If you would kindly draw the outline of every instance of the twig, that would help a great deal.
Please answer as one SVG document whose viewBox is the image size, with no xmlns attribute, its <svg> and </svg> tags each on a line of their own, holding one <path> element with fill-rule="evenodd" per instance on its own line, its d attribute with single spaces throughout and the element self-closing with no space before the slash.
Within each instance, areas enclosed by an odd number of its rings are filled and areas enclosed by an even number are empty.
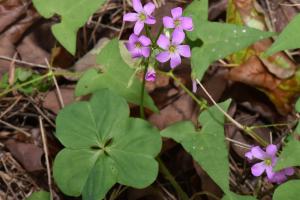
<svg viewBox="0 0 300 200">
<path fill-rule="evenodd" d="M 47 65 L 50 72 L 51 72 L 53 81 L 55 85 L 58 97 L 59 102 L 62 109 L 64 106 L 65 106 L 61 92 L 57 82 L 57 80 L 54 74 L 53 73 L 52 68 L 49 63 L 47 59 L 45 59 L 45 61 Z"/>
<path fill-rule="evenodd" d="M 42 118 L 43 117 L 39 116 L 39 120 L 41 135 L 42 137 L 43 147 L 45 155 L 46 164 L 47 170 L 48 182 L 50 194 L 50 200 L 53 200 L 52 182 L 51 177 L 51 172 L 49 159 L 48 152 L 47 142 L 44 130 Z"/>
<path fill-rule="evenodd" d="M 196 79 L 196 81 L 204 92 L 219 111 L 223 113 L 226 118 L 231 121 L 234 125 L 240 129 L 245 131 L 247 133 L 254 139 L 258 142 L 263 146 L 267 146 L 268 145 L 266 141 L 259 136 L 254 132 L 253 133 L 252 129 L 246 126 L 244 126 L 234 119 L 221 108 L 215 101 L 206 89 L 198 79 Z"/>
<path fill-rule="evenodd" d="M 22 133 L 27 137 L 31 137 L 31 134 L 22 129 L 15 126 L 0 119 L 0 123 L 1 123 L 9 127 L 18 131 Z"/>
<path fill-rule="evenodd" d="M 19 64 L 22 64 L 33 67 L 37 67 L 45 69 L 48 69 L 48 67 L 44 65 L 37 64 L 24 61 L 12 58 L 6 56 L 0 55 L 0 59 L 10 61 L 14 61 Z"/>
<path fill-rule="evenodd" d="M 12 109 L 13 109 L 13 108 L 22 98 L 22 96 L 20 96 L 12 103 L 14 104 L 11 104 L 2 114 L 1 112 L 0 119 L 4 116 Z"/>
<path fill-rule="evenodd" d="M 124 29 L 125 27 L 125 22 L 123 19 L 121 28 L 118 38 L 120 40 Z M 126 0 L 123 0 L 123 17 L 126 13 Z"/>
</svg>

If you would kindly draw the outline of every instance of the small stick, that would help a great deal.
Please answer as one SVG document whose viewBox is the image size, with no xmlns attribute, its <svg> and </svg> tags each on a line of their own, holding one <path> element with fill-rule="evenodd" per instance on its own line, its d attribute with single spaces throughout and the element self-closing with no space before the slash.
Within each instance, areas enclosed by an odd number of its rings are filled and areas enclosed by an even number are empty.
<svg viewBox="0 0 300 200">
<path fill-rule="evenodd" d="M 33 67 L 37 67 L 45 69 L 48 69 L 48 67 L 44 65 L 37 64 L 24 61 L 12 58 L 6 56 L 0 55 L 0 59 L 10 61 L 14 61 L 15 63 L 22 64 Z"/>
<path fill-rule="evenodd" d="M 24 134 L 25 136 L 30 137 L 31 137 L 31 134 L 22 129 L 15 126 L 0 119 L 0 123 L 1 123 L 7 126 L 20 132 Z"/>
<path fill-rule="evenodd" d="M 50 193 L 50 200 L 53 200 L 52 182 L 51 177 L 51 172 L 49 159 L 48 152 L 47 142 L 44 130 L 42 118 L 43 117 L 39 116 L 39 120 L 41 135 L 42 137 L 43 147 L 45 155 L 46 164 L 47 170 L 48 182 Z"/>
<path fill-rule="evenodd" d="M 11 110 L 12 110 L 15 105 L 22 99 L 22 96 L 19 96 L 14 102 L 14 103 L 9 106 L 4 112 L 0 114 L 0 119 L 4 116 Z"/>
<path fill-rule="evenodd" d="M 55 76 L 52 71 L 51 67 L 47 59 L 45 59 L 45 61 L 49 69 L 49 71 L 51 71 L 53 75 L 52 74 L 52 78 L 54 82 L 56 89 L 59 101 L 61 107 L 62 109 L 65 105 L 63 100 L 62 95 L 60 90 Z"/>
</svg>

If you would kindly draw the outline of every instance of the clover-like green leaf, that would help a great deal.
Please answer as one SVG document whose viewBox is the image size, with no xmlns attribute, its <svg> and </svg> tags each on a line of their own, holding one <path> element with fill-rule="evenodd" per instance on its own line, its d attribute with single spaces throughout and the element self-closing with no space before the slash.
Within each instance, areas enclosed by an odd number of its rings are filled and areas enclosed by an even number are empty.
<svg viewBox="0 0 300 200">
<path fill-rule="evenodd" d="M 300 48 L 300 38 L 299 31 L 300 33 L 300 28 L 299 23 L 300 25 L 300 14 L 298 14 L 287 26 L 282 32 L 276 40 L 272 45 L 267 51 L 265 54 L 267 55 L 271 55 L 279 51 L 283 50 Z"/>
<path fill-rule="evenodd" d="M 42 16 L 46 18 L 49 18 L 56 14 L 61 15 L 61 23 L 52 26 L 52 31 L 57 40 L 71 53 L 74 55 L 76 50 L 76 44 L 77 32 L 79 28 L 83 26 L 88 19 L 93 13 L 97 11 L 106 0 L 75 0 L 77 1 L 71 0 L 32 0 L 35 7 Z"/>
<path fill-rule="evenodd" d="M 97 58 L 97 62 L 103 67 L 103 73 L 98 73 L 97 69 L 91 69 L 86 72 L 77 84 L 75 92 L 77 96 L 88 94 L 95 91 L 103 88 L 107 88 L 111 90 L 125 98 L 128 102 L 133 103 L 139 105 L 141 97 L 141 91 L 142 85 L 140 81 L 134 76 L 135 70 L 126 64 L 123 59 L 120 53 L 119 43 L 116 39 L 109 42 L 101 51 Z M 155 112 L 158 112 L 158 110 L 149 94 L 145 92 L 144 103 L 145 106 Z"/>
<path fill-rule="evenodd" d="M 275 191 L 273 196 L 273 200 L 295 200 L 299 199 L 300 193 L 300 180 L 291 180 L 279 186 Z"/>
<path fill-rule="evenodd" d="M 50 200 L 50 193 L 45 191 L 41 191 L 43 190 L 39 191 L 38 191 L 31 194 L 30 197 L 27 198 L 27 200 Z"/>
<path fill-rule="evenodd" d="M 151 184 L 156 178 L 158 171 L 158 164 L 154 158 L 160 151 L 161 145 L 161 139 L 157 130 L 147 122 L 141 119 L 129 118 L 129 109 L 125 99 L 106 89 L 102 89 L 94 94 L 89 102 L 78 102 L 64 108 L 57 117 L 56 122 L 57 125 L 56 136 L 65 147 L 57 156 L 54 163 L 54 179 L 62 191 L 66 194 L 72 196 L 78 196 L 82 193 L 83 199 L 90 200 L 97 200 L 102 199 L 110 188 L 116 183 L 118 183 L 138 188 L 142 188 Z"/>
<path fill-rule="evenodd" d="M 278 161 L 275 167 L 276 172 L 277 171 L 283 169 L 287 167 L 300 166 L 300 156 L 299 158 L 300 152 L 300 142 L 292 138 L 287 143 L 283 148 L 283 149 L 279 156 Z"/>
</svg>

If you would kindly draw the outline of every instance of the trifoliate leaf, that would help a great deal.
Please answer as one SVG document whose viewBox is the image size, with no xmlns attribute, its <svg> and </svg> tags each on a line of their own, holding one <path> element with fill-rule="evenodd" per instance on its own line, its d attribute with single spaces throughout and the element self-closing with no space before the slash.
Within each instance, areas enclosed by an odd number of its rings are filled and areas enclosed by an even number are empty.
<svg viewBox="0 0 300 200">
<path fill-rule="evenodd" d="M 129 109 L 126 100 L 106 89 L 95 92 L 89 102 L 80 102 L 72 104 L 64 108 L 59 114 L 56 120 L 57 127 L 56 132 L 56 136 L 65 147 L 57 156 L 54 162 L 54 167 L 53 171 L 55 181 L 64 193 L 71 196 L 78 196 L 82 193 L 84 200 L 96 200 L 103 199 L 110 188 L 116 183 L 138 188 L 142 188 L 148 186 L 155 180 L 158 173 L 158 164 L 154 158 L 160 151 L 161 145 L 161 139 L 157 130 L 147 122 L 141 119 L 129 118 Z"/>
<path fill-rule="evenodd" d="M 97 11 L 106 0 L 75 0 L 77 1 L 71 0 L 33 0 L 32 2 L 39 13 L 45 18 L 49 18 L 56 14 L 60 15 L 61 19 L 61 23 L 52 26 L 52 31 L 57 40 L 71 53 L 74 55 L 76 50 L 76 43 L 77 33 L 78 29 L 84 25 L 88 19 L 93 13 Z"/>
<path fill-rule="evenodd" d="M 265 54 L 269 56 L 279 51 L 283 50 L 300 48 L 300 33 L 299 35 L 300 29 L 300 25 L 299 27 L 300 21 L 300 14 L 298 14 L 287 26 L 278 37 L 274 43 L 272 45 L 267 51 Z"/>
<path fill-rule="evenodd" d="M 300 193 L 300 180 L 291 180 L 279 186 L 275 191 L 273 195 L 273 200 L 295 200 L 299 199 Z"/>
<path fill-rule="evenodd" d="M 123 59 L 120 53 L 119 46 L 119 42 L 116 40 L 112 40 L 103 48 L 97 58 L 97 62 L 103 67 L 103 73 L 98 73 L 97 69 L 91 69 L 85 73 L 78 83 L 75 92 L 77 96 L 88 94 L 102 88 L 107 88 L 124 97 L 128 102 L 133 103 L 138 105 L 140 104 L 142 83 L 135 77 L 135 70 L 126 64 Z M 150 109 L 155 112 L 159 112 L 153 101 L 151 97 L 145 91 L 144 106 Z"/>
</svg>

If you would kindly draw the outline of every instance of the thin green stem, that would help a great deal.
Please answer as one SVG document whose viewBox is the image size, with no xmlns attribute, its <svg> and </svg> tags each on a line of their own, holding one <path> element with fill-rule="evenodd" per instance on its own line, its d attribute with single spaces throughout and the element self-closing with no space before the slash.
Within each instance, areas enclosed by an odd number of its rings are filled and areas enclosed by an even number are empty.
<svg viewBox="0 0 300 200">
<path fill-rule="evenodd" d="M 178 194 L 179 198 L 182 200 L 189 200 L 189 198 L 187 194 L 185 193 L 181 187 L 177 182 L 174 177 L 170 172 L 166 166 L 160 158 L 157 158 L 158 163 L 159 161 L 160 172 L 162 173 L 166 180 L 168 180 L 172 185 Z"/>
<path fill-rule="evenodd" d="M 194 95 L 178 78 L 174 75 L 172 71 L 166 72 L 161 72 L 160 70 L 160 73 L 164 73 L 168 76 L 172 78 L 188 95 L 199 105 L 200 109 L 204 109 L 208 108 L 207 102 L 205 100 L 201 99 L 201 100 Z"/>
<path fill-rule="evenodd" d="M 149 64 L 149 59 L 148 57 L 145 63 L 143 78 L 141 91 L 140 104 L 140 112 L 141 118 L 145 119 L 144 104 L 145 88 L 146 80 L 146 76 Z"/>
<path fill-rule="evenodd" d="M 53 72 L 50 71 L 44 75 L 31 80 L 15 86 L 2 92 L 1 94 L 0 92 L 0 97 L 2 97 L 11 92 L 15 90 L 17 90 L 21 88 L 36 82 L 44 79 L 49 77 L 53 75 Z"/>
</svg>

